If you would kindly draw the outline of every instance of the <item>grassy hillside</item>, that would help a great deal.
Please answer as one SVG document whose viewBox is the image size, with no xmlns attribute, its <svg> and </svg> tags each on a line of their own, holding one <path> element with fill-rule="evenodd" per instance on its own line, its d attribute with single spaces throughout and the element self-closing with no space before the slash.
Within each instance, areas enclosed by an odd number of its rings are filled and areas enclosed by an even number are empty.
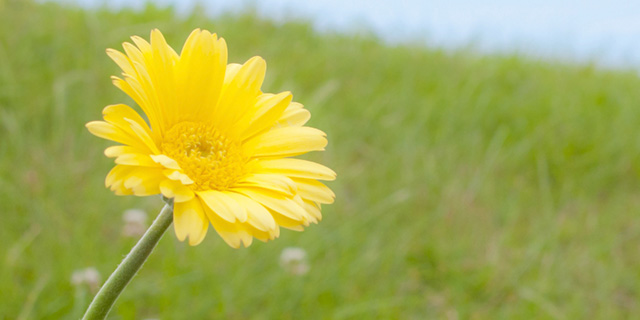
<svg viewBox="0 0 640 320">
<path fill-rule="evenodd" d="M 315 33 L 307 23 L 276 24 L 247 15 L 225 16 L 212 21 L 196 13 L 183 19 L 170 11 L 149 7 L 142 12 L 87 11 L 50 4 L 0 0 L 0 319 L 78 319 L 91 298 L 88 288 L 75 288 L 69 281 L 74 270 L 95 266 L 105 279 L 136 240 L 122 237 L 122 211 L 141 207 L 154 216 L 162 206 L 159 198 L 116 197 L 102 183 L 113 162 L 101 154 L 108 143 L 89 134 L 83 124 L 99 118 L 104 105 L 131 101 L 110 83 L 109 76 L 120 72 L 104 53 L 105 47 L 117 48 L 133 34 L 147 38 L 151 28 L 159 28 L 177 49 L 196 26 L 216 32 L 228 41 L 230 62 L 242 62 L 253 55 L 263 55 L 268 64 L 265 92 L 289 91 L 312 112 L 311 125 L 326 131 L 331 142 L 326 152 L 309 156 L 334 168 L 339 179 L 330 184 L 338 196 L 335 204 L 323 207 L 324 220 L 301 233 L 283 231 L 279 240 L 238 250 L 231 249 L 212 232 L 197 248 L 178 242 L 173 232 L 167 233 L 146 265 L 117 303 L 110 319 L 459 319 L 627 319 L 640 313 L 640 80 L 634 72 L 601 71 L 589 66 L 569 66 L 506 56 L 479 56 L 464 52 L 451 53 L 409 45 L 390 47 L 373 38 Z M 294 276 L 281 269 L 278 259 L 283 248 L 292 246 L 306 249 L 311 269 L 307 275 Z"/>
</svg>

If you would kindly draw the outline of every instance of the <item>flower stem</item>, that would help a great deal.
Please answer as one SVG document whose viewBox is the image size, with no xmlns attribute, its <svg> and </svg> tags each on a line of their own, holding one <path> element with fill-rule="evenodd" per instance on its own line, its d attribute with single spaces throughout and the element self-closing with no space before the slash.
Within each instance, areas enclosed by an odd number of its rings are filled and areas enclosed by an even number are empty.
<svg viewBox="0 0 640 320">
<path fill-rule="evenodd" d="M 96 295 L 91 303 L 82 320 L 88 320 L 105 319 L 115 301 L 127 285 L 144 263 L 162 236 L 173 221 L 173 208 L 172 203 L 167 203 L 149 228 L 142 237 L 107 280 Z"/>
</svg>

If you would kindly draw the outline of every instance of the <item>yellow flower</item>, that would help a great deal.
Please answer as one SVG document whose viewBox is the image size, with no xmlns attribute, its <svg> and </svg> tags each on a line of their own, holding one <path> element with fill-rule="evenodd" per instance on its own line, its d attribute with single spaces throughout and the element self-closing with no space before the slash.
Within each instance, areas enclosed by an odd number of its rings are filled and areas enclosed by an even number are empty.
<svg viewBox="0 0 640 320">
<path fill-rule="evenodd" d="M 86 126 L 93 135 L 122 144 L 105 149 L 105 156 L 115 158 L 115 166 L 106 177 L 105 185 L 119 195 L 147 196 L 161 193 L 174 201 L 174 227 L 178 239 L 182 241 L 189 237 L 189 245 L 197 245 L 204 239 L 210 223 L 220 236 L 232 247 L 249 246 L 254 238 L 265 241 L 278 237 L 280 227 L 301 231 L 306 226 L 321 220 L 320 205 L 334 202 L 335 193 L 317 180 L 333 180 L 337 176 L 331 169 L 313 162 L 291 157 L 312 151 L 323 150 L 327 143 L 324 132 L 304 125 L 311 116 L 301 104 L 292 101 L 291 92 L 272 94 L 260 92 L 267 64 L 261 57 L 253 57 L 243 64 L 227 64 L 227 49 L 225 40 L 205 30 L 195 29 L 187 39 L 179 56 L 167 43 L 158 29 L 151 31 L 150 43 L 137 36 L 132 37 L 133 43 L 123 43 L 124 53 L 108 48 L 107 53 L 123 71 L 123 78 L 112 77 L 113 83 L 132 98 L 147 116 L 150 127 L 136 111 L 124 104 L 109 105 L 103 111 L 104 121 L 91 121 Z"/>
</svg>

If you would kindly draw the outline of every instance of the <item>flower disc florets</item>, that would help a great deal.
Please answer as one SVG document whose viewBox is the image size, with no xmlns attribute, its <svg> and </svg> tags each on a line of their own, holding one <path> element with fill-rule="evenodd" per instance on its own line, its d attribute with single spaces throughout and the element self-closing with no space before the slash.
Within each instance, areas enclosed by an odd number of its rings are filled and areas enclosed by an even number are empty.
<svg viewBox="0 0 640 320">
<path fill-rule="evenodd" d="M 226 190 L 246 173 L 245 166 L 249 159 L 243 154 L 241 146 L 228 139 L 211 126 L 203 123 L 187 122 L 180 122 L 172 127 L 166 134 L 161 145 L 162 151 L 177 162 L 184 171 L 195 182 L 190 187 L 195 191 L 216 190 Z"/>
</svg>

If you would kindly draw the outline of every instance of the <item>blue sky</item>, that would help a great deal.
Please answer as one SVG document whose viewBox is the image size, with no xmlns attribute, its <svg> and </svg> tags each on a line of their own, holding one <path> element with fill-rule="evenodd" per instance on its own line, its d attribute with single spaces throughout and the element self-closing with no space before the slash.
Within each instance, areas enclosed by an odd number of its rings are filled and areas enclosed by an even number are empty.
<svg viewBox="0 0 640 320">
<path fill-rule="evenodd" d="M 277 20 L 283 20 L 292 17 L 306 17 L 312 20 L 318 30 L 356 31 L 367 27 L 389 42 L 418 41 L 429 45 L 449 48 L 462 47 L 472 44 L 475 49 L 484 52 L 518 52 L 537 57 L 548 57 L 573 61 L 593 61 L 601 65 L 613 67 L 633 67 L 640 70 L 640 1 L 548 0 L 515 1 L 497 0 L 403 0 L 386 1 L 366 0 L 262 0 L 248 1 L 228 0 L 202 1 L 209 9 L 210 14 L 215 15 L 225 11 L 239 10 L 248 4 L 256 7 L 259 13 Z M 182 12 L 189 10 L 197 0 L 157 0 L 156 3 L 163 5 L 173 4 Z M 142 6 L 145 1 L 125 0 L 106 1 L 110 7 L 117 8 L 121 6 Z M 105 0 L 58 0 L 89 5 L 102 4 Z"/>
</svg>

